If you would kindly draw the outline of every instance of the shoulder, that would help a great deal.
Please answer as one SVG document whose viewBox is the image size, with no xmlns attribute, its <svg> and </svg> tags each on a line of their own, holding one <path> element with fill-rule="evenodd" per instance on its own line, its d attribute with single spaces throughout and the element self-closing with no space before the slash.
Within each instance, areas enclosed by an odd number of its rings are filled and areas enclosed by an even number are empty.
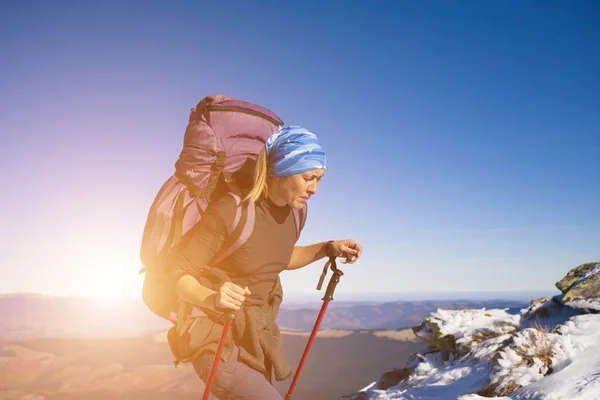
<svg viewBox="0 0 600 400">
<path fill-rule="evenodd" d="M 211 202 L 206 209 L 205 216 L 210 216 L 221 221 L 229 229 L 234 223 L 236 216 L 240 209 L 238 207 L 241 203 L 241 198 L 226 194 Z"/>
<path fill-rule="evenodd" d="M 215 201 L 211 202 L 209 207 L 212 209 L 216 209 L 222 211 L 227 211 L 234 212 L 242 200 L 239 196 L 230 194 L 225 194 Z"/>
</svg>

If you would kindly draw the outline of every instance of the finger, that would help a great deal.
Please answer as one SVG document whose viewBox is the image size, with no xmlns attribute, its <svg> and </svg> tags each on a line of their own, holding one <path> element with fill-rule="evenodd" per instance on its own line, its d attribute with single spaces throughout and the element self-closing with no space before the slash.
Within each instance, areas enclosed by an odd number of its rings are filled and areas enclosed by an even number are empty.
<svg viewBox="0 0 600 400">
<path fill-rule="evenodd" d="M 224 287 L 223 292 L 222 290 L 223 295 L 228 296 L 232 298 L 234 298 L 240 301 L 244 301 L 244 299 L 243 290 L 241 293 L 235 290 L 234 288 L 230 287 Z"/>
<path fill-rule="evenodd" d="M 227 287 L 223 292 L 223 295 L 230 298 L 234 299 L 242 303 L 245 301 L 244 290 L 240 288 L 240 291 L 237 290 L 231 287 Z"/>
<path fill-rule="evenodd" d="M 216 308 L 223 309 L 230 309 L 237 310 L 240 308 L 223 297 L 221 297 L 218 301 L 216 305 Z"/>
<path fill-rule="evenodd" d="M 245 300 L 245 296 L 236 292 L 229 290 L 231 291 L 226 292 L 227 295 L 231 298 L 240 302 L 244 302 Z"/>
<path fill-rule="evenodd" d="M 341 255 L 345 257 L 349 257 L 347 256 L 353 253 L 353 249 L 345 245 L 342 245 L 340 249 L 341 251 Z"/>
<path fill-rule="evenodd" d="M 238 307 L 242 305 L 243 301 L 240 301 L 235 298 L 231 297 L 230 296 L 227 300 L 229 303 L 234 305 Z"/>
<path fill-rule="evenodd" d="M 344 251 L 348 254 L 354 255 L 358 254 L 359 250 L 351 247 L 349 246 L 344 246 Z"/>
<path fill-rule="evenodd" d="M 359 256 L 362 255 L 363 249 L 363 247 L 358 243 L 356 243 L 356 246 L 357 252 Z"/>
<path fill-rule="evenodd" d="M 348 246 L 352 248 L 352 254 L 359 256 L 362 254 L 363 249 L 361 245 L 358 242 L 352 241 L 351 242 Z"/>
<path fill-rule="evenodd" d="M 244 289 L 245 295 L 251 295 L 251 293 L 247 285 Z"/>
<path fill-rule="evenodd" d="M 238 302 L 234 299 L 230 298 L 224 298 L 222 303 L 224 308 L 232 309 L 236 310 L 240 309 L 240 307 L 241 303 Z"/>
<path fill-rule="evenodd" d="M 233 283 L 229 283 L 228 288 L 235 293 L 237 293 L 241 295 L 243 295 L 245 294 L 245 290 L 239 286 Z"/>
</svg>

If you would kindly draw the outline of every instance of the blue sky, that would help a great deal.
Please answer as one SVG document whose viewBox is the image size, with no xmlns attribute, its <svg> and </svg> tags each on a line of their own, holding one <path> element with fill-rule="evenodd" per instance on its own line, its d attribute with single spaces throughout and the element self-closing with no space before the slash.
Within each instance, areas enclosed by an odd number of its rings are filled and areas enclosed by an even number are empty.
<svg viewBox="0 0 600 400">
<path fill-rule="evenodd" d="M 600 169 L 600 4 L 593 1 L 555 2 L 404 1 L 202 2 L 16 2 L 0 3 L 0 136 L 0 182 L 4 189 L 0 209 L 2 254 L 0 292 L 140 296 L 139 245 L 148 209 L 162 183 L 173 173 L 190 109 L 205 95 L 223 93 L 262 105 L 275 111 L 286 123 L 304 126 L 318 135 L 328 155 L 328 170 L 319 192 L 309 203 L 309 220 L 299 244 L 352 237 L 364 244 L 364 257 L 356 264 L 345 267 L 339 292 L 556 291 L 553 284 L 582 262 L 600 261 L 600 184 L 597 176 Z M 322 263 L 282 274 L 287 292 L 314 292 Z"/>
</svg>

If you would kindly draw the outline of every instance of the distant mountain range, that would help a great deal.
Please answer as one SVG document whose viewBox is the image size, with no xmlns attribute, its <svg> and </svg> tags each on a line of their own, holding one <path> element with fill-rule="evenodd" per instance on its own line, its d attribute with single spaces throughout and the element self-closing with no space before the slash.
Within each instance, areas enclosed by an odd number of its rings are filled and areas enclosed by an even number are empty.
<svg viewBox="0 0 600 400">
<path fill-rule="evenodd" d="M 172 325 L 151 313 L 141 300 L 108 300 L 68 297 L 53 297 L 24 294 L 0 295 L 0 343 L 16 340 L 27 340 L 46 337 L 70 337 L 95 338 L 128 337 L 163 332 Z M 362 302 L 334 301 L 330 303 L 321 325 L 322 328 L 351 329 L 398 329 L 417 325 L 432 312 L 440 308 L 522 308 L 528 306 L 526 302 L 510 300 L 436 300 L 430 301 Z M 307 331 L 313 328 L 321 303 L 283 303 L 278 320 L 282 329 L 297 331 Z"/>
<path fill-rule="evenodd" d="M 507 308 L 518 309 L 526 307 L 529 303 L 512 300 L 436 300 L 434 301 L 400 301 L 380 303 L 370 302 L 332 302 L 328 307 L 321 326 L 327 328 L 349 329 L 353 330 L 362 329 L 396 329 L 410 327 L 420 324 L 430 313 L 440 308 L 446 309 L 465 308 Z M 312 308 L 283 308 L 279 315 L 278 322 L 282 328 L 294 330 L 311 330 L 318 314 L 318 309 Z"/>
</svg>

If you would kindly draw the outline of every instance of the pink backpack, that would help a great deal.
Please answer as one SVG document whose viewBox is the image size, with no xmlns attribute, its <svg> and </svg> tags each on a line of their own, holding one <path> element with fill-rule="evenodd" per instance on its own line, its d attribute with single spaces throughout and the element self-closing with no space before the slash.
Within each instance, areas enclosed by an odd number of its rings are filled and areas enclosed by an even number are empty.
<svg viewBox="0 0 600 400">
<path fill-rule="evenodd" d="M 172 286 L 167 285 L 163 277 L 169 270 L 169 251 L 180 243 L 181 239 L 201 218 L 209 203 L 227 195 L 232 196 L 238 205 L 233 225 L 225 244 L 211 261 L 211 265 L 218 264 L 246 242 L 254 227 L 254 203 L 244 207 L 238 194 L 248 190 L 253 182 L 253 171 L 257 156 L 263 148 L 266 140 L 283 123 L 278 116 L 271 111 L 258 105 L 220 94 L 203 98 L 191 112 L 184 138 L 183 149 L 175 165 L 175 173 L 163 184 L 150 209 L 144 229 L 140 255 L 144 267 L 139 273 L 145 273 L 142 295 L 143 301 L 156 314 L 166 319 L 173 320 L 177 298 Z M 306 213 L 293 210 L 298 234 Z"/>
</svg>

